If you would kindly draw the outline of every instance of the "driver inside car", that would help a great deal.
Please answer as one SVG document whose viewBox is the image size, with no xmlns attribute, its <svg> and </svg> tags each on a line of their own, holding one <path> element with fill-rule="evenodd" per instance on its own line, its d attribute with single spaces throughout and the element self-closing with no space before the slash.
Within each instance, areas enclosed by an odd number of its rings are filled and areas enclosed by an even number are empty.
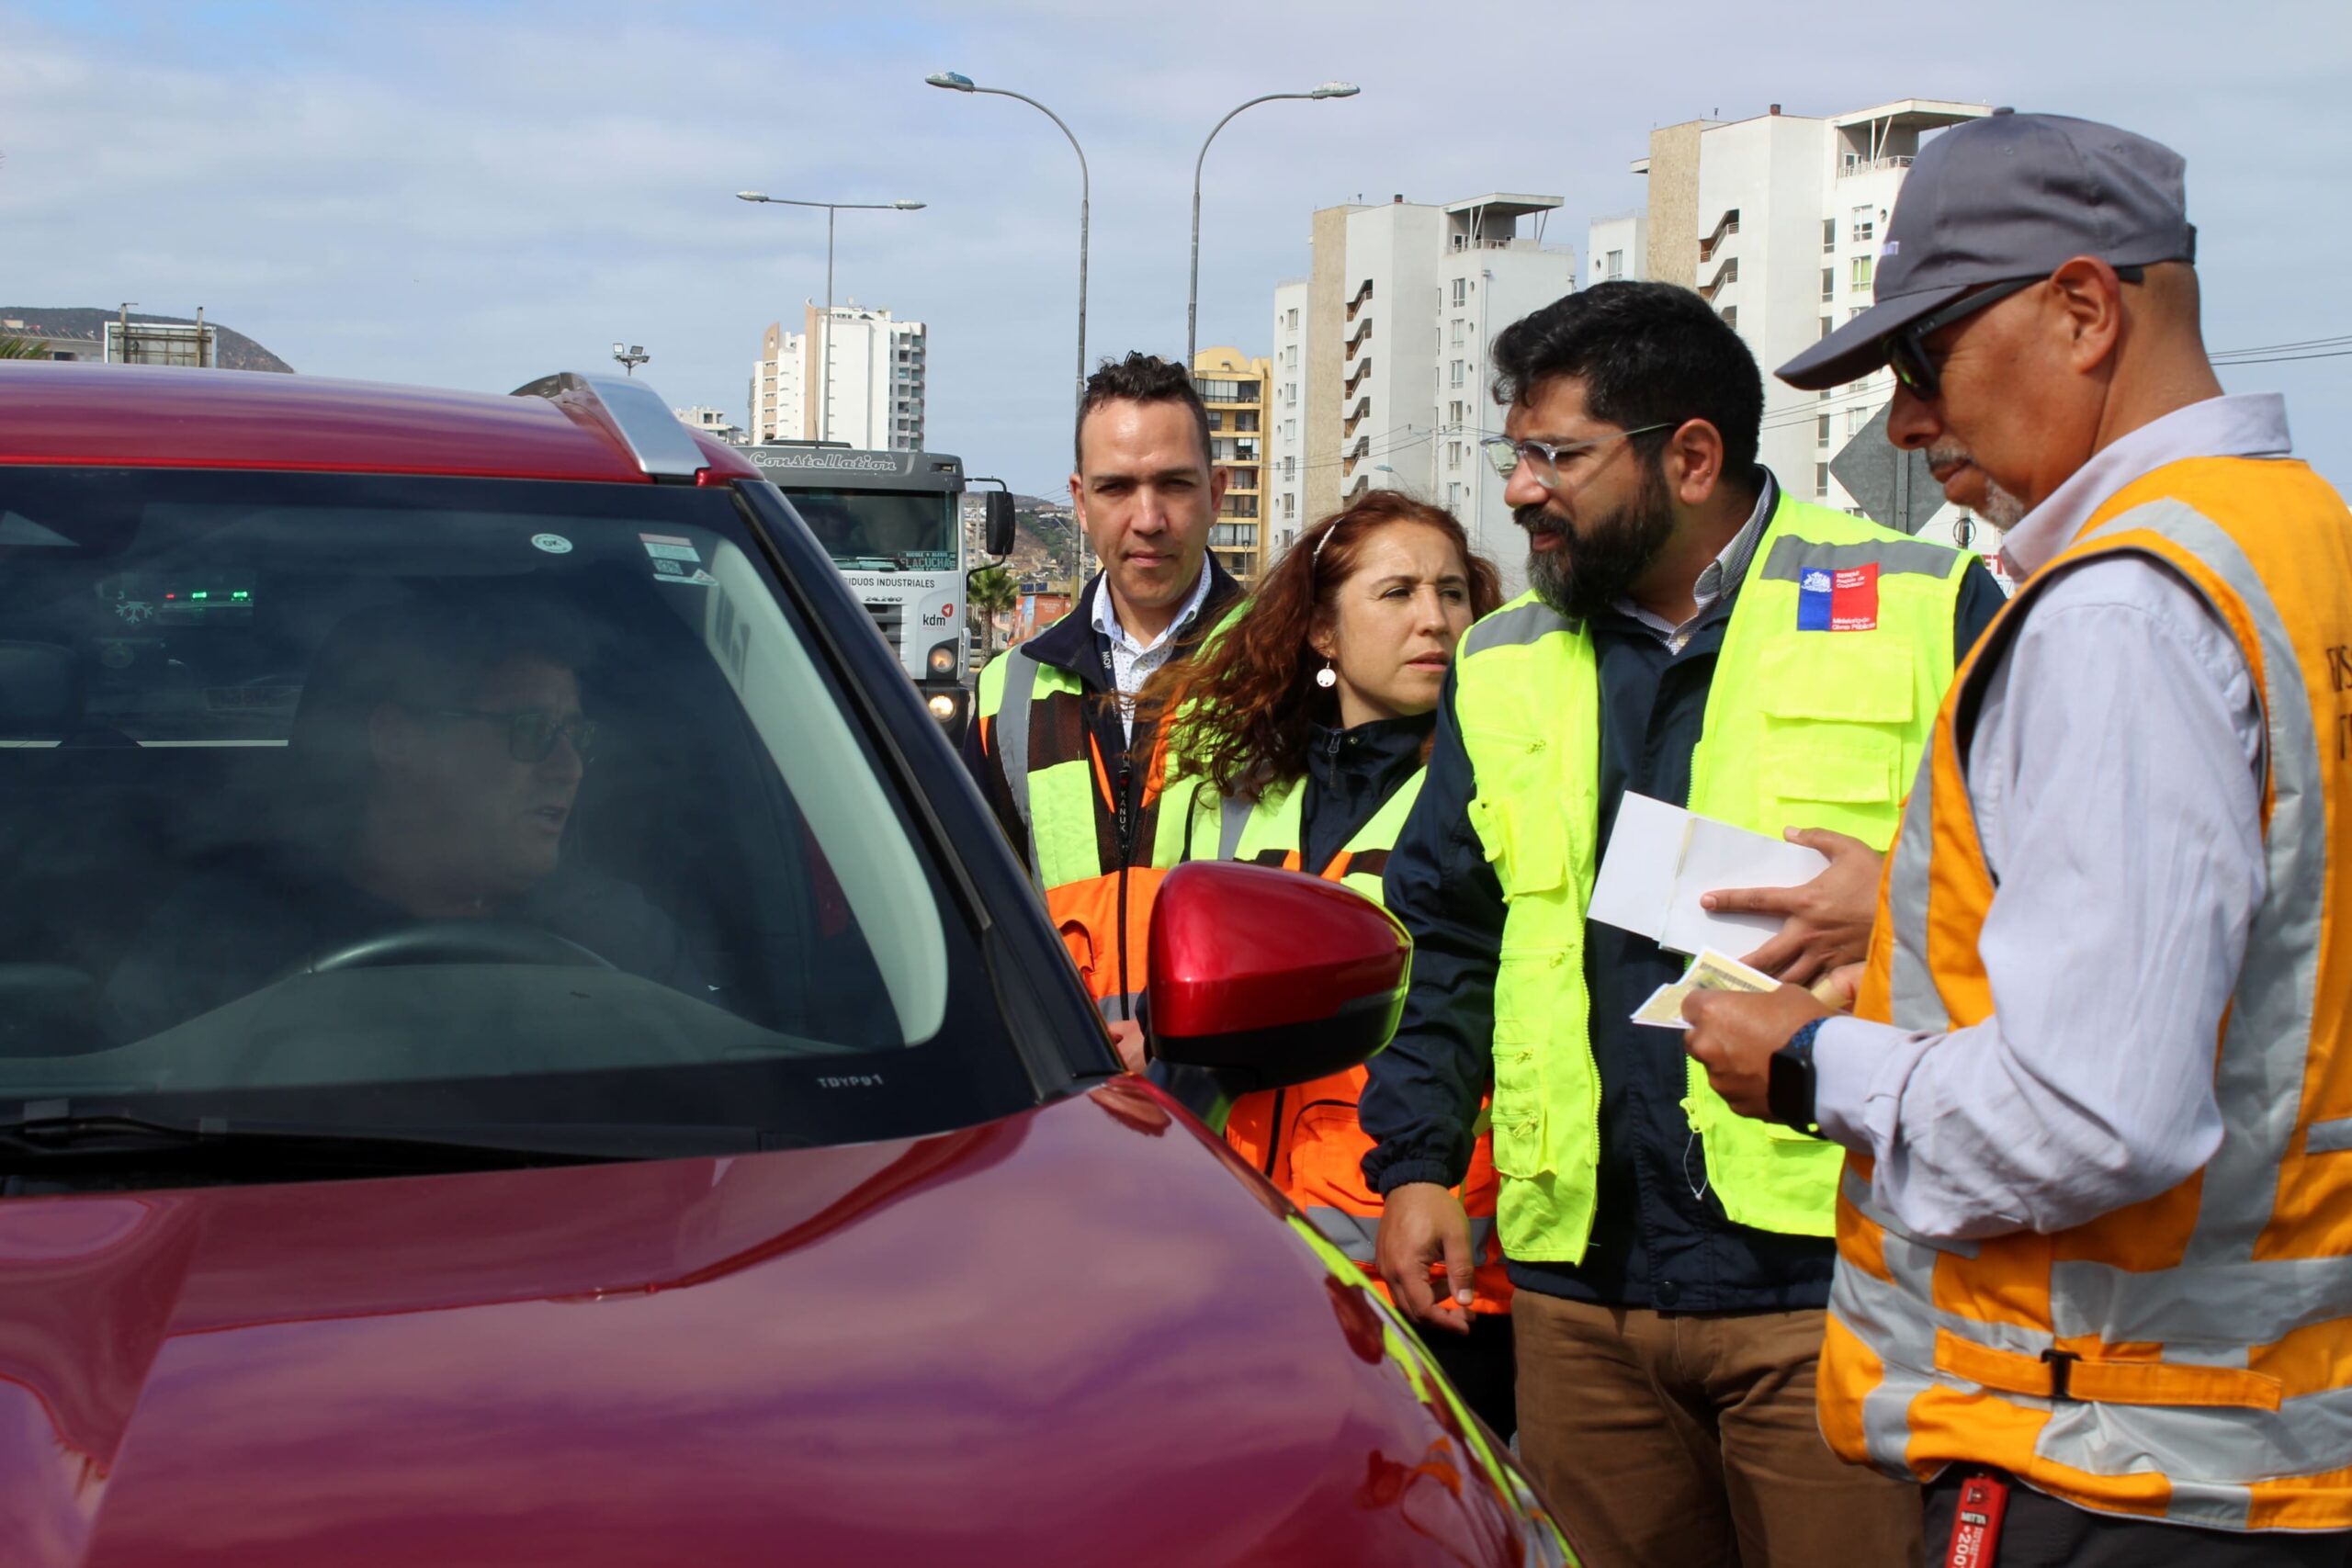
<svg viewBox="0 0 2352 1568">
<path fill-rule="evenodd" d="M 513 597 L 380 607 L 351 615 L 330 635 L 313 663 L 288 746 L 296 798 L 284 803 L 283 828 L 256 853 L 241 852 L 191 877 L 158 908 L 110 978 L 100 1009 L 107 1037 L 119 1043 L 143 1037 L 246 995 L 317 958 L 420 922 L 490 921 L 560 937 L 619 968 L 708 1000 L 681 930 L 635 886 L 564 864 L 564 840 L 582 778 L 596 751 L 596 724 L 583 714 L 578 671 L 590 662 L 589 638 L 573 619 L 554 606 Z"/>
</svg>

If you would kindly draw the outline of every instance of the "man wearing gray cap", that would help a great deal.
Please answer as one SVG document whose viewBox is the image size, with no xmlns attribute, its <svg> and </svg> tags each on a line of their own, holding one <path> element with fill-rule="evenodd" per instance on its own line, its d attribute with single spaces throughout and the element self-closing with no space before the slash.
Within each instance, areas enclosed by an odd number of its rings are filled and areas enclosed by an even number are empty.
<svg viewBox="0 0 2352 1568">
<path fill-rule="evenodd" d="M 2005 555 L 2024 585 L 1955 679 L 1905 812 L 1853 1018 L 1829 1017 L 1804 991 L 1693 997 L 1688 1048 L 1733 1107 L 1845 1145 L 1838 1265 L 1818 1382 L 1822 1430 L 1838 1453 L 1926 1484 L 1931 1555 L 1973 1562 L 2345 1562 L 2352 1531 L 2352 855 L 2335 855 L 2352 804 L 2352 517 L 2333 488 L 2292 457 L 2280 399 L 2223 396 L 2202 345 L 2181 158 L 2140 136 L 2076 119 L 1998 112 L 1924 147 L 1888 225 L 1875 307 L 1779 372 L 1807 389 L 1894 368 L 1893 439 L 1926 452 L 1950 499 L 2008 525 Z"/>
</svg>

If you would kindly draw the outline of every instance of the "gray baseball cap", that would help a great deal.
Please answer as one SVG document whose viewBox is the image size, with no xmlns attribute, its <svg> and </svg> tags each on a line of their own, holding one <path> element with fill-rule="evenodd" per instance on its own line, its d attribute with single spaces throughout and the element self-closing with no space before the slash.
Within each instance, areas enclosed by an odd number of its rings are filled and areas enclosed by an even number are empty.
<svg viewBox="0 0 2352 1568">
<path fill-rule="evenodd" d="M 2076 255 L 2093 256 L 2119 267 L 2194 258 L 2195 232 L 2186 215 L 2184 159 L 2154 141 L 2108 125 L 2061 116 L 2017 113 L 2003 107 L 1947 130 L 1922 147 L 1898 194 L 1874 272 L 1873 306 L 1779 368 L 1778 378 L 1801 389 L 1816 389 L 1859 379 L 1886 364 L 1886 338 L 1981 284 L 2046 275 Z"/>
</svg>

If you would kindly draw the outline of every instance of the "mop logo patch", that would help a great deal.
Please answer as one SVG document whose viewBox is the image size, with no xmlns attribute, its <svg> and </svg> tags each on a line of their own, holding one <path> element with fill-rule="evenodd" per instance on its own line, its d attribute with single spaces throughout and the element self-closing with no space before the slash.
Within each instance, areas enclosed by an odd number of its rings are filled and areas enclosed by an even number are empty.
<svg viewBox="0 0 2352 1568">
<path fill-rule="evenodd" d="M 1797 628 L 1802 631 L 1863 631 L 1875 629 L 1877 624 L 1879 564 L 1872 562 L 1855 568 L 1838 569 L 1804 568 L 1800 579 Z"/>
</svg>

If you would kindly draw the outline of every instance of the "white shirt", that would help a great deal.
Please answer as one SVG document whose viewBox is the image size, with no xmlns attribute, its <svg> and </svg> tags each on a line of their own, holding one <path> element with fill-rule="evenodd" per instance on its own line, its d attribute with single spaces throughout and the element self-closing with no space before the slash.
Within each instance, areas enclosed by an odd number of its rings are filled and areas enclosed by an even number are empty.
<svg viewBox="0 0 2352 1568">
<path fill-rule="evenodd" d="M 1092 626 L 1109 640 L 1114 684 L 1119 697 L 1123 725 L 1127 739 L 1132 742 L 1135 699 L 1148 679 L 1171 658 L 1180 637 L 1197 617 L 1209 592 L 1213 574 L 1204 557 L 1199 578 L 1179 614 L 1159 636 L 1147 644 L 1137 640 L 1119 623 L 1105 575 L 1099 578 L 1091 610 Z"/>
<path fill-rule="evenodd" d="M 2222 1135 L 2213 1086 L 2216 1040 L 2266 882 L 2259 829 L 2263 720 L 2244 654 L 2201 598 L 2168 568 L 2141 556 L 2115 556 L 2076 565 L 2047 588 L 1990 674 L 1966 761 L 1972 810 L 1997 885 L 1978 944 L 1997 1010 L 1977 1026 L 1933 1034 L 1843 1018 L 1824 1024 L 1815 1039 L 1816 1116 L 1825 1136 L 1876 1157 L 1872 1198 L 1903 1228 L 1931 1238 L 2060 1231 L 2169 1189 L 2207 1164 Z M 2282 399 L 2265 395 L 2209 399 L 2154 422 L 2098 453 L 2009 534 L 2004 552 L 2018 575 L 2040 571 L 2109 495 L 2164 465 L 2190 457 L 2286 457 L 2290 446 Z"/>
<path fill-rule="evenodd" d="M 1616 600 L 1611 607 L 1654 633 L 1673 652 L 1679 653 L 1698 624 L 1716 600 L 1737 590 L 1779 501 L 1777 478 L 1760 466 L 1756 471 L 1760 479 L 1758 500 L 1749 517 L 1715 558 L 1703 569 L 1692 586 L 1695 607 L 1691 616 L 1677 625 L 1645 609 L 1629 599 Z"/>
</svg>

